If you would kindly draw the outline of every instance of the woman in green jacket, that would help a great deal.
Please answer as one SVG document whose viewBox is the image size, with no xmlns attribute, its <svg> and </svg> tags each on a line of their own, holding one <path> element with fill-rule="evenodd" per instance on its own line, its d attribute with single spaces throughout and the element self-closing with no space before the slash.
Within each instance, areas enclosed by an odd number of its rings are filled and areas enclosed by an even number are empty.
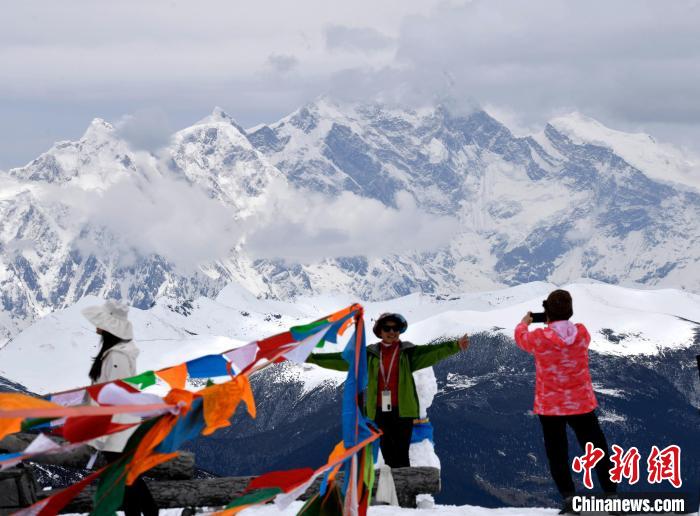
<svg viewBox="0 0 700 516">
<path fill-rule="evenodd" d="M 469 344 L 468 336 L 464 335 L 458 340 L 438 344 L 417 346 L 409 342 L 400 340 L 400 334 L 407 330 L 407 322 L 402 315 L 394 313 L 384 313 L 375 322 L 373 332 L 381 341 L 367 347 L 368 386 L 366 400 L 366 408 L 367 416 L 375 421 L 383 433 L 380 439 L 380 446 L 385 463 L 391 467 L 409 467 L 409 450 L 414 418 L 419 418 L 419 402 L 412 372 L 428 367 L 462 350 L 466 350 Z M 306 361 L 325 368 L 343 371 L 348 371 L 348 364 L 339 353 L 311 354 Z"/>
</svg>

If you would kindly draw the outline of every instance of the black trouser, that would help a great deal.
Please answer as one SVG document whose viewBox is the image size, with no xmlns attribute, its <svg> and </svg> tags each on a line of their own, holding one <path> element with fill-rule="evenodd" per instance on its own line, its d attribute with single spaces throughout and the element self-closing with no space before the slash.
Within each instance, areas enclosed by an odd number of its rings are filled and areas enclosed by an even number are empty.
<svg viewBox="0 0 700 516">
<path fill-rule="evenodd" d="M 596 475 L 604 492 L 611 493 L 616 491 L 616 484 L 609 479 L 609 471 L 613 466 L 609 453 L 607 442 L 601 428 L 595 410 L 585 414 L 564 416 L 539 416 L 543 431 L 545 447 L 551 474 L 561 495 L 565 497 L 573 495 L 575 491 L 574 483 L 572 478 L 568 453 L 568 442 L 566 430 L 567 423 L 572 428 L 580 445 L 585 450 L 586 442 L 591 442 L 595 447 L 603 450 L 606 454 L 595 466 Z"/>
<path fill-rule="evenodd" d="M 389 466 L 393 468 L 410 466 L 409 455 L 409 450 L 413 427 L 413 418 L 409 418 L 399 417 L 398 408 L 394 407 L 391 412 L 382 412 L 381 407 L 377 407 L 377 412 L 375 417 L 375 421 L 378 427 L 382 430 L 383 434 L 380 438 L 380 447 L 385 463 Z"/>
<path fill-rule="evenodd" d="M 125 516 L 157 516 L 159 510 L 142 476 L 139 476 L 131 486 L 126 486 L 122 506 Z M 113 462 L 121 457 L 122 453 L 110 452 L 102 452 L 108 463 Z"/>
</svg>

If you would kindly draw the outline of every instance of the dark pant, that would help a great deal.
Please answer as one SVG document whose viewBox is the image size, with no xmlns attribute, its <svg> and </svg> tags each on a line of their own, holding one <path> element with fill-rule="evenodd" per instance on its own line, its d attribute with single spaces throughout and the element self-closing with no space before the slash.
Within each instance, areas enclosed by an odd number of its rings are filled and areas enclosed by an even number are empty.
<svg viewBox="0 0 700 516">
<path fill-rule="evenodd" d="M 572 428 L 580 445 L 585 450 L 586 442 L 591 442 L 595 447 L 603 450 L 606 454 L 595 466 L 596 475 L 604 492 L 609 493 L 616 493 L 616 484 L 609 479 L 609 471 L 613 466 L 612 462 L 609 457 L 609 449 L 596 414 L 593 411 L 585 414 L 564 416 L 539 416 L 542 427 L 545 447 L 551 474 L 561 495 L 565 497 L 573 495 L 575 491 L 574 483 L 572 478 L 568 453 L 568 442 L 566 428 L 567 424 Z"/>
<path fill-rule="evenodd" d="M 139 476 L 131 486 L 126 486 L 122 506 L 125 516 L 157 516 L 159 510 L 142 476 Z M 122 453 L 110 452 L 102 452 L 106 460 L 109 463 L 113 462 L 121 457 Z"/>
<path fill-rule="evenodd" d="M 380 447 L 385 463 L 389 466 L 393 468 L 410 466 L 409 455 L 409 450 L 413 427 L 413 418 L 404 418 L 399 416 L 398 408 L 393 408 L 392 412 L 382 412 L 381 407 L 377 407 L 377 412 L 375 417 L 375 421 L 378 427 L 382 430 L 383 434 L 380 438 Z"/>
</svg>

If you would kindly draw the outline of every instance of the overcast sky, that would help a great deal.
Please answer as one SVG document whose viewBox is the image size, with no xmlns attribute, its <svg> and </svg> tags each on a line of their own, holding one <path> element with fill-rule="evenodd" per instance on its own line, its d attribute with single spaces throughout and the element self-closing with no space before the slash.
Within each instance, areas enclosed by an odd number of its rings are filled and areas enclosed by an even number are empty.
<svg viewBox="0 0 700 516">
<path fill-rule="evenodd" d="M 128 115 L 155 114 L 144 118 L 158 129 L 179 129 L 208 114 L 214 106 L 221 106 L 243 126 L 272 122 L 323 93 L 354 100 L 380 98 L 412 106 L 450 97 L 455 107 L 485 106 L 519 132 L 535 130 L 551 117 L 577 109 L 616 129 L 647 132 L 661 140 L 700 150 L 700 0 L 473 1 L 397 0 L 339 2 L 318 0 L 236 2 L 211 0 L 187 1 L 125 0 L 118 2 L 25 0 L 5 3 L 0 24 L 0 169 L 22 165 L 50 147 L 55 140 L 79 138 L 94 116 L 117 122 Z"/>
</svg>

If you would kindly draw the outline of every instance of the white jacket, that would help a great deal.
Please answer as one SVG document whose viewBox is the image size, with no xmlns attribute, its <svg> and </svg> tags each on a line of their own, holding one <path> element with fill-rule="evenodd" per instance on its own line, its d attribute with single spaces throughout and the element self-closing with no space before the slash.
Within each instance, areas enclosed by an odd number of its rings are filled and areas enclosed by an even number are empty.
<svg viewBox="0 0 700 516">
<path fill-rule="evenodd" d="M 139 351 L 131 341 L 116 345 L 104 353 L 100 375 L 96 383 L 101 383 L 133 376 L 137 374 L 136 361 Z M 137 426 L 129 429 L 96 439 L 90 442 L 91 446 L 101 451 L 114 452 L 122 452 L 129 438 L 135 431 Z M 113 423 L 131 423 L 141 421 L 140 417 L 127 414 L 117 414 L 111 417 Z"/>
</svg>

